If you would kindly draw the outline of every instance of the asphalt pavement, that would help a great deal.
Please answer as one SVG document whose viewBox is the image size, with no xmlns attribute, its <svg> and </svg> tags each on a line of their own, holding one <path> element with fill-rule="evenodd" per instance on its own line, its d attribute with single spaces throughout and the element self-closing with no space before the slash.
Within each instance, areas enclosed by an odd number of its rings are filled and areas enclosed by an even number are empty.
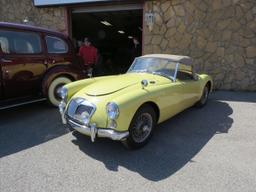
<svg viewBox="0 0 256 192">
<path fill-rule="evenodd" d="M 163 123 L 158 126 L 149 144 L 140 150 L 130 151 L 124 148 L 120 143 L 106 139 L 98 139 L 92 144 L 89 138 L 76 132 L 70 132 L 62 123 L 57 109 L 49 107 L 44 102 L 6 110 L 0 112 L 0 192 L 7 192 L 93 192 L 100 191 L 109 192 L 125 191 L 152 192 L 158 191 L 195 192 L 256 192 L 256 93 L 248 92 L 229 92 L 219 91 L 212 94 L 206 106 L 201 109 L 191 108 Z"/>
</svg>

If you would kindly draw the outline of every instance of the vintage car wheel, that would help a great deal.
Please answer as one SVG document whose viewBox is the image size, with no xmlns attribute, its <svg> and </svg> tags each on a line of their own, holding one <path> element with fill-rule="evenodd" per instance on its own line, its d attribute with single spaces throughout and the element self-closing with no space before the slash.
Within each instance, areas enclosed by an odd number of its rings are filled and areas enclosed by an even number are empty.
<svg viewBox="0 0 256 192">
<path fill-rule="evenodd" d="M 128 137 L 123 143 L 127 148 L 132 149 L 136 149 L 141 147 L 145 145 L 149 140 L 152 135 L 152 133 L 156 123 L 156 114 L 153 108 L 149 105 L 144 105 L 136 112 L 133 118 L 129 128 L 129 135 Z"/>
<path fill-rule="evenodd" d="M 55 78 L 51 83 L 48 89 L 47 95 L 49 103 L 52 105 L 57 107 L 59 104 L 61 100 L 61 98 L 60 98 L 58 93 L 60 89 L 62 86 L 71 82 L 72 82 L 69 78 L 62 76 Z"/>
<path fill-rule="evenodd" d="M 209 90 L 210 90 L 208 85 L 206 85 L 203 90 L 203 93 L 200 99 L 196 104 L 196 107 L 200 108 L 204 106 L 207 102 L 209 94 Z"/>
</svg>

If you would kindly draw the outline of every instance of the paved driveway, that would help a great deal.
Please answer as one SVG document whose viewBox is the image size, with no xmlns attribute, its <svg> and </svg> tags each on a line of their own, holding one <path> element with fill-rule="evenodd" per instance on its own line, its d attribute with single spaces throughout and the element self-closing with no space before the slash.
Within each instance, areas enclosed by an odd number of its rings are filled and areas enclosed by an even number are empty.
<svg viewBox="0 0 256 192">
<path fill-rule="evenodd" d="M 61 125 L 59 114 L 56 109 L 47 107 L 44 103 L 40 103 L 0 112 L 0 192 L 15 191 L 24 192 L 59 191 L 63 192 L 94 191 L 151 191 L 190 191 L 201 192 L 209 191 L 256 192 L 256 93 L 215 92 L 211 97 L 207 106 L 202 109 L 192 108 L 159 125 L 150 143 L 141 150 L 129 151 L 117 142 L 99 138 L 95 143 L 91 143 L 90 139 L 76 132 L 70 132 Z"/>
</svg>

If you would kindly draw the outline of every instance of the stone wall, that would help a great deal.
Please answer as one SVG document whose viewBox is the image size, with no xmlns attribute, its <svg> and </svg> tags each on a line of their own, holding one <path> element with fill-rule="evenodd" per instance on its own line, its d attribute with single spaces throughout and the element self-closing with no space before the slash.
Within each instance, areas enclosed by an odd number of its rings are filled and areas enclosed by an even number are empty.
<svg viewBox="0 0 256 192">
<path fill-rule="evenodd" d="M 155 23 L 152 32 L 144 26 L 144 53 L 163 53 L 187 55 L 191 56 L 194 60 L 196 71 L 202 73 L 208 73 L 213 77 L 216 89 L 237 90 L 247 90 L 256 91 L 256 0 L 160 0 L 158 1 L 147 1 L 145 4 L 145 12 L 152 11 L 155 13 Z"/>
<path fill-rule="evenodd" d="M 23 23 L 23 20 L 27 18 L 32 24 L 50 29 L 55 30 L 62 32 L 67 33 L 67 28 L 65 24 L 65 7 L 38 8 L 33 5 L 33 0 L 0 0 L 0 21 L 8 22 Z"/>
</svg>

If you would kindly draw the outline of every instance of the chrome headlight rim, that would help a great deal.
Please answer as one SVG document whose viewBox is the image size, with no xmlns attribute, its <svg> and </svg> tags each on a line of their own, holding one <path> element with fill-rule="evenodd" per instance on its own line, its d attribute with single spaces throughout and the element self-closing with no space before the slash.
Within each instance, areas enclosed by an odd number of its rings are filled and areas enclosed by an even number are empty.
<svg viewBox="0 0 256 192">
<path fill-rule="evenodd" d="M 114 102 L 108 102 L 106 106 L 106 111 L 108 118 L 112 120 L 116 120 L 119 116 L 119 109 L 118 105 Z"/>
</svg>

